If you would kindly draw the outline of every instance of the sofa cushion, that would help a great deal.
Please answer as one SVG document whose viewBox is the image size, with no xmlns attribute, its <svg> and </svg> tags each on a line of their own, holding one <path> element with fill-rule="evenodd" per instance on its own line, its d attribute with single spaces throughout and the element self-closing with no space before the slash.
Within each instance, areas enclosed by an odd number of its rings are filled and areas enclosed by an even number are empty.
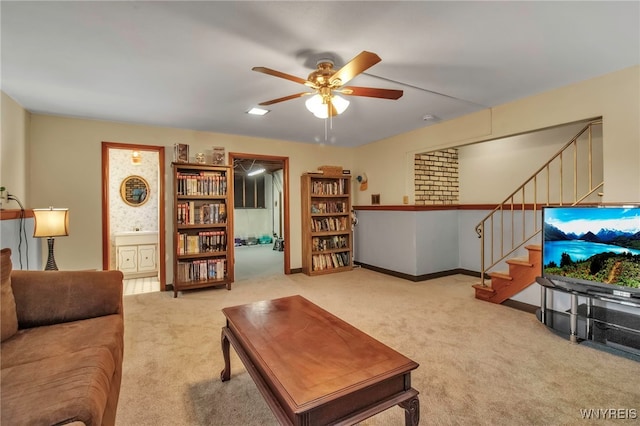
<svg viewBox="0 0 640 426">
<path fill-rule="evenodd" d="M 104 348 L 86 348 L 78 351 L 50 357 L 29 363 L 1 369 L 2 390 L 1 399 L 1 425 L 14 425 L 19 418 L 19 425 L 49 425 L 69 423 L 75 421 L 80 421 L 87 425 L 101 425 L 103 412 L 106 405 L 110 389 L 110 382 L 115 370 L 115 363 L 108 349 Z"/>
<path fill-rule="evenodd" d="M 14 271 L 12 275 L 12 286 L 16 304 L 19 328 L 34 327 L 78 320 L 113 314 L 122 313 L 123 275 L 121 271 Z"/>
<path fill-rule="evenodd" d="M 18 329 L 18 324 L 16 310 L 16 306 L 11 284 L 11 274 L 12 270 L 11 255 L 11 250 L 7 248 L 0 250 L 0 311 L 1 316 L 0 321 L 1 334 L 0 339 L 3 342 L 14 335 Z"/>
<path fill-rule="evenodd" d="M 109 350 L 118 366 L 122 363 L 124 326 L 122 316 L 118 315 L 110 315 L 84 320 L 19 330 L 13 338 L 2 343 L 2 356 L 0 360 L 2 369 L 76 351 L 81 349 L 95 347 L 103 347 Z"/>
</svg>

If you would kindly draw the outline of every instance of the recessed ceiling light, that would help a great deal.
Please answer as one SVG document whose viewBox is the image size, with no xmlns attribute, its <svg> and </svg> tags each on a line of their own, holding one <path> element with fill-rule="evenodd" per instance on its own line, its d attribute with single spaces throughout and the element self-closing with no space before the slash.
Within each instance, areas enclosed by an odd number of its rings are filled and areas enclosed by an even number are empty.
<svg viewBox="0 0 640 426">
<path fill-rule="evenodd" d="M 247 111 L 247 113 L 253 115 L 257 115 L 261 116 L 266 114 L 271 111 L 269 110 L 254 107 Z"/>
<path fill-rule="evenodd" d="M 426 121 L 432 121 L 440 119 L 436 116 L 431 114 L 427 114 L 423 116 L 423 120 Z"/>
</svg>

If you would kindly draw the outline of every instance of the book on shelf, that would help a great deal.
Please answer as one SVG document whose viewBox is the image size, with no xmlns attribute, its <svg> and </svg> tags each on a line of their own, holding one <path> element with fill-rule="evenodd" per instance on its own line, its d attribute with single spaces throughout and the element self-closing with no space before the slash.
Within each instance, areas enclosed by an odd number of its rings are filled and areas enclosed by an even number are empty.
<svg viewBox="0 0 640 426">
<path fill-rule="evenodd" d="M 200 208 L 200 212 L 199 217 L 201 225 L 202 224 L 206 224 L 213 223 L 211 212 L 211 206 L 208 204 L 203 204 Z"/>
<path fill-rule="evenodd" d="M 177 255 L 181 255 L 185 254 L 185 247 L 184 242 L 185 244 L 184 237 L 183 239 L 179 233 L 178 235 L 177 240 Z"/>
<path fill-rule="evenodd" d="M 198 254 L 200 251 L 199 236 L 195 235 L 187 235 L 187 254 Z"/>
<path fill-rule="evenodd" d="M 190 201 L 187 206 L 188 216 L 188 224 L 195 224 L 195 203 L 194 201 Z"/>
</svg>

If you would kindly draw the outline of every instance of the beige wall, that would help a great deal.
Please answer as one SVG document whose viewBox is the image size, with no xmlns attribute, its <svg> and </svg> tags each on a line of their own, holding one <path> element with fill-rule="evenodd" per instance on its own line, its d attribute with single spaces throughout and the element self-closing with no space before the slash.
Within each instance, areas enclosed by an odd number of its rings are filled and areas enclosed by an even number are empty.
<svg viewBox="0 0 640 426">
<path fill-rule="evenodd" d="M 29 169 L 28 160 L 29 146 L 28 142 L 29 132 L 30 114 L 4 92 L 0 92 L 1 96 L 0 106 L 1 112 L 0 129 L 1 127 L 0 152 L 0 186 L 6 187 L 9 193 L 16 196 L 25 207 L 30 207 L 30 202 L 28 190 L 29 178 Z M 20 206 L 13 201 L 2 207 L 8 209 L 16 209 Z"/>
<path fill-rule="evenodd" d="M 355 204 L 370 204 L 370 194 L 379 192 L 383 204 L 402 204 L 402 195 L 408 195 L 413 204 L 413 154 L 490 140 L 602 116 L 604 124 L 604 143 L 603 152 L 605 188 L 603 202 L 630 201 L 640 201 L 640 106 L 640 65 L 627 69 L 486 110 L 355 148 L 356 156 L 355 171 L 368 173 L 368 191 L 356 191 Z M 492 194 L 490 186 L 485 193 L 475 194 L 480 199 L 498 203 L 504 194 Z"/>
<path fill-rule="evenodd" d="M 102 255 L 101 238 L 101 141 L 166 146 L 165 181 L 167 185 L 165 213 L 167 219 L 166 238 L 167 256 L 172 254 L 172 194 L 171 164 L 174 143 L 185 143 L 190 145 L 190 153 L 211 151 L 212 146 L 224 146 L 227 152 L 262 154 L 289 157 L 290 184 L 291 268 L 301 268 L 300 213 L 300 176 L 304 171 L 316 170 L 318 166 L 326 164 L 340 164 L 348 168 L 353 154 L 353 149 L 245 137 L 187 130 L 68 118 L 33 114 L 31 122 L 31 199 L 34 206 L 46 206 L 51 205 L 70 208 L 70 236 L 56 240 L 56 259 L 59 267 L 67 269 L 101 268 Z M 167 257 L 167 281 L 172 282 L 171 259 Z"/>
<path fill-rule="evenodd" d="M 413 204 L 413 154 L 495 139 L 595 117 L 602 116 L 604 121 L 604 177 L 606 184 L 603 201 L 640 201 L 640 66 L 628 69 L 410 132 L 391 138 L 352 149 L 185 130 L 29 114 L 3 94 L 2 126 L 2 178 L 16 185 L 15 194 L 23 190 L 26 207 L 57 206 L 70 208 L 71 236 L 56 240 L 56 261 L 66 269 L 101 268 L 101 141 L 156 145 L 166 146 L 166 182 L 170 183 L 172 148 L 176 142 L 189 144 L 192 153 L 210 150 L 212 146 L 224 146 L 227 151 L 285 156 L 290 158 L 291 268 L 301 267 L 300 218 L 300 193 L 299 176 L 324 164 L 336 164 L 351 169 L 353 174 L 366 171 L 369 183 L 367 191 L 355 190 L 354 205 L 370 204 L 370 194 L 380 193 L 382 204 L 402 204 L 402 195 L 408 195 Z M 167 235 L 167 253 L 171 253 L 171 237 L 173 230 L 168 219 Z M 488 193 L 478 197 L 496 200 L 503 195 Z M 169 201 L 165 207 L 167 218 L 171 218 L 172 208 Z M 171 200 L 170 194 L 171 186 L 167 184 L 167 200 Z M 167 275 L 172 273 L 170 266 Z"/>
<path fill-rule="evenodd" d="M 464 146 L 458 149 L 459 163 L 460 204 L 491 204 L 501 201 L 514 192 L 517 186 L 527 180 L 545 163 L 584 128 L 587 122 L 581 122 L 530 133 Z M 600 138 L 596 141 L 593 137 L 593 153 L 594 171 L 601 172 L 602 158 Z M 544 172 L 537 182 L 539 187 L 538 200 L 546 200 L 546 182 Z M 566 159 L 564 168 L 565 178 L 573 178 L 573 162 Z M 551 202 L 558 202 L 557 185 L 553 185 L 549 192 L 554 195 Z M 565 181 L 565 188 L 573 188 L 573 180 Z M 586 146 L 587 136 L 579 139 L 582 146 Z M 596 182 L 602 182 L 602 174 L 598 173 Z M 581 182 L 587 182 L 587 177 L 581 175 Z M 572 199 L 565 197 L 564 202 Z M 569 154 L 564 158 L 572 158 Z M 532 203 L 533 198 L 527 200 Z"/>
</svg>

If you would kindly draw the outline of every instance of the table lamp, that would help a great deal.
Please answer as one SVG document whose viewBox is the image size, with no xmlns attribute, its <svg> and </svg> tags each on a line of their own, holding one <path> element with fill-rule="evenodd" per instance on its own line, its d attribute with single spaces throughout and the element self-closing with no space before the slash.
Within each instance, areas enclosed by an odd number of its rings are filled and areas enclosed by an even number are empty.
<svg viewBox="0 0 640 426">
<path fill-rule="evenodd" d="M 50 207 L 47 209 L 33 209 L 35 220 L 34 237 L 41 238 L 47 238 L 48 244 L 48 259 L 46 265 L 45 270 L 58 270 L 54 256 L 54 237 L 63 236 L 68 236 L 69 220 L 68 209 L 56 208 Z"/>
</svg>

